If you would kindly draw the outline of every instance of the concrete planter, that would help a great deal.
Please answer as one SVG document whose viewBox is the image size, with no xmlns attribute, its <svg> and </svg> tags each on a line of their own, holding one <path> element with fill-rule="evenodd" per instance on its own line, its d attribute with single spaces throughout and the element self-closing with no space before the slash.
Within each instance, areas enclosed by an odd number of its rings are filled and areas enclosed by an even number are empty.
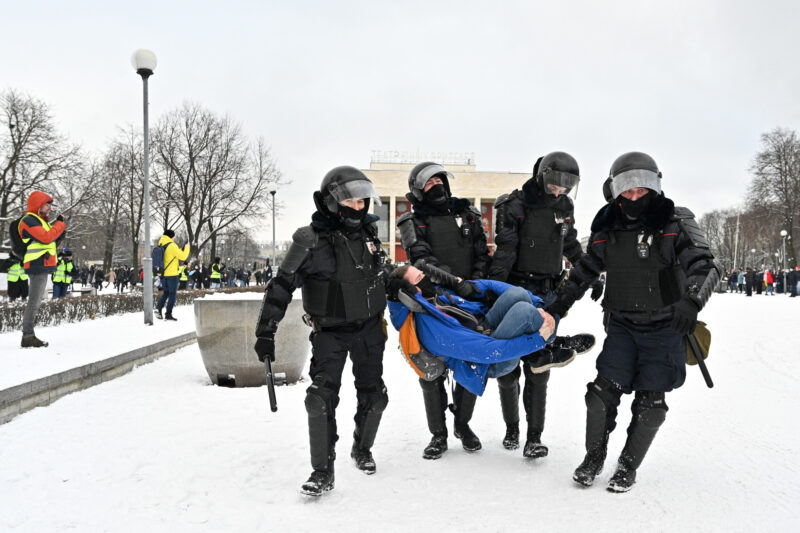
<svg viewBox="0 0 800 533">
<path fill-rule="evenodd" d="M 258 359 L 253 348 L 256 340 L 255 331 L 262 300 L 261 295 L 256 299 L 248 296 L 219 298 L 209 297 L 194 300 L 194 308 L 197 339 L 203 362 L 211 380 L 215 385 L 224 384 L 238 387 L 261 386 L 266 384 L 265 367 Z M 310 329 L 302 321 L 303 310 L 301 300 L 293 300 L 289 306 L 276 334 L 276 360 L 272 366 L 274 373 L 285 373 L 287 383 L 296 382 L 301 376 L 310 347 L 308 340 Z"/>
</svg>

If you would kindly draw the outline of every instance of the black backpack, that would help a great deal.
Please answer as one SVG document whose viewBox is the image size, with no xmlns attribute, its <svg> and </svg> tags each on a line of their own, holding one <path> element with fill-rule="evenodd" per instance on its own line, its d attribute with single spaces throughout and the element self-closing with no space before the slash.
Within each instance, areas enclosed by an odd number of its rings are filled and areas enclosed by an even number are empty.
<svg viewBox="0 0 800 533">
<path fill-rule="evenodd" d="M 152 267 L 155 275 L 161 276 L 163 273 L 165 268 L 164 263 L 164 255 L 166 246 L 159 245 L 154 247 L 151 254 L 152 260 Z"/>
<path fill-rule="evenodd" d="M 27 250 L 27 245 L 22 240 L 19 230 L 19 226 L 24 216 L 13 220 L 12 220 L 9 226 L 9 233 L 12 251 L 19 259 L 23 259 Z"/>
</svg>

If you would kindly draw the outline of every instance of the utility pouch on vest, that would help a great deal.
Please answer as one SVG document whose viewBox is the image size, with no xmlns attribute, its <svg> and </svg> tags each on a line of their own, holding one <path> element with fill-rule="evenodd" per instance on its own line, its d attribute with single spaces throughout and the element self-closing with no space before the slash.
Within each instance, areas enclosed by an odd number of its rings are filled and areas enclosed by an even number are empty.
<svg viewBox="0 0 800 533">
<path fill-rule="evenodd" d="M 701 352 L 700 355 L 704 361 L 709 355 L 711 340 L 711 334 L 705 322 L 698 321 L 693 335 Z M 691 343 L 686 341 L 687 364 L 692 365 L 697 365 L 698 363 L 697 354 L 694 353 Z"/>
</svg>

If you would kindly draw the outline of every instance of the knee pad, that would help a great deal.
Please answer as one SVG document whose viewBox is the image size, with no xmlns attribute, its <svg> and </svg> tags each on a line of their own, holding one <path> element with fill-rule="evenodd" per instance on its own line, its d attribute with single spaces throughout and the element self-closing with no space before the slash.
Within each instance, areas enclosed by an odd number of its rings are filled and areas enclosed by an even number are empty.
<svg viewBox="0 0 800 533">
<path fill-rule="evenodd" d="M 505 389 L 512 389 L 517 387 L 521 372 L 519 364 L 513 371 L 503 376 L 497 378 L 498 387 Z"/>
<path fill-rule="evenodd" d="M 587 410 L 594 413 L 603 412 L 608 412 L 615 408 L 619 405 L 622 392 L 614 383 L 599 376 L 596 380 L 587 384 L 587 391 L 585 398 Z"/>
<path fill-rule="evenodd" d="M 357 394 L 359 402 L 365 410 L 372 412 L 381 413 L 385 410 L 389 399 L 385 385 L 382 381 L 378 384 L 367 387 L 359 387 L 357 390 Z"/>
<path fill-rule="evenodd" d="M 653 429 L 659 428 L 665 420 L 668 407 L 665 401 L 665 392 L 643 391 L 637 391 L 632 407 L 635 419 L 644 426 Z"/>
<path fill-rule="evenodd" d="M 324 380 L 325 379 L 314 378 L 311 386 L 306 391 L 305 405 L 308 415 L 315 416 L 328 415 L 332 410 L 333 401 L 338 395 L 337 391 L 329 387 Z"/>
</svg>

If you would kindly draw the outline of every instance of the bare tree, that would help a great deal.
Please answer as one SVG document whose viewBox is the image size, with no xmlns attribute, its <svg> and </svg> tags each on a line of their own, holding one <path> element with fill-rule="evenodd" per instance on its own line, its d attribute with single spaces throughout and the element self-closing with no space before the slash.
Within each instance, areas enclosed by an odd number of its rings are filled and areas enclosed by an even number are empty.
<svg viewBox="0 0 800 533">
<path fill-rule="evenodd" d="M 0 162 L 0 220 L 8 220 L 15 214 L 25 210 L 27 194 L 36 189 L 55 191 L 59 185 L 69 181 L 80 169 L 79 149 L 75 146 L 70 146 L 66 140 L 57 133 L 48 105 L 42 101 L 8 88 L 0 94 L 0 114 L 2 114 L 4 127 L 0 128 Z M 5 236 L 5 227 L 0 235 Z"/>
<path fill-rule="evenodd" d="M 195 104 L 185 104 L 182 108 L 170 113 L 159 122 L 154 135 L 154 145 L 156 149 L 156 164 L 161 167 L 158 187 L 160 191 L 170 191 L 170 202 L 181 216 L 184 229 L 192 246 L 193 256 L 210 241 L 212 257 L 216 252 L 216 235 L 228 228 L 233 228 L 245 217 L 263 216 L 269 204 L 268 182 L 279 182 L 281 176 L 263 140 L 258 140 L 254 146 L 249 146 L 241 131 L 240 126 L 228 117 L 219 117 Z M 174 183 L 168 184 L 160 180 L 171 175 Z"/>
<path fill-rule="evenodd" d="M 128 242 L 133 268 L 138 270 L 139 260 L 140 236 L 144 218 L 144 175 L 142 166 L 143 162 L 143 141 L 141 135 L 130 125 L 127 129 L 121 131 L 110 152 L 112 156 L 110 162 L 120 177 L 122 193 L 122 217 L 125 222 L 124 226 L 127 231 Z"/>
<path fill-rule="evenodd" d="M 761 136 L 761 149 L 756 155 L 750 167 L 753 177 L 748 190 L 747 200 L 751 208 L 774 218 L 780 227 L 777 231 L 784 229 L 788 231 L 793 244 L 795 235 L 796 223 L 800 216 L 800 140 L 794 130 L 777 128 Z M 787 248 L 790 264 L 796 264 L 794 246 Z"/>
</svg>

